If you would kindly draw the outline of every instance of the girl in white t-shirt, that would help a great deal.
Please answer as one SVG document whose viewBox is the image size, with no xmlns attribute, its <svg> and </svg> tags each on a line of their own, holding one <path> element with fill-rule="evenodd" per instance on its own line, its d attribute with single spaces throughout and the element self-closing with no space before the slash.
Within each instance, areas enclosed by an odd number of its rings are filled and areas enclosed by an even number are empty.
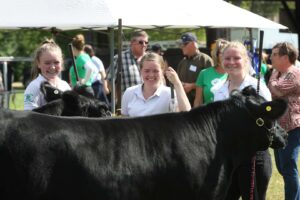
<svg viewBox="0 0 300 200">
<path fill-rule="evenodd" d="M 169 111 L 173 110 L 172 105 L 175 111 L 187 111 L 191 109 L 191 107 L 182 85 L 177 74 L 173 68 L 169 67 L 165 70 L 164 69 L 165 64 L 161 56 L 155 53 L 151 52 L 146 54 L 141 60 L 140 65 L 140 73 L 144 83 L 138 85 L 127 88 L 123 95 L 122 100 L 121 111 L 122 115 L 129 116 L 141 116 L 150 115 L 169 112 Z M 164 73 L 169 81 L 174 85 L 175 92 L 174 99 L 171 98 L 171 88 L 164 85 Z M 175 102 L 174 104 L 173 99 Z"/>
<path fill-rule="evenodd" d="M 34 80 L 31 81 L 27 87 L 24 93 L 24 110 L 31 110 L 35 108 L 39 107 L 47 103 L 43 95 L 40 90 L 40 86 L 42 82 L 48 81 L 51 85 L 63 91 L 69 90 L 71 89 L 69 85 L 66 81 L 61 80 L 59 76 L 62 70 L 63 62 L 63 57 L 61 49 L 53 40 L 45 40 L 41 45 L 41 46 L 37 48 L 34 54 L 34 65 L 32 69 L 32 76 Z"/>
</svg>

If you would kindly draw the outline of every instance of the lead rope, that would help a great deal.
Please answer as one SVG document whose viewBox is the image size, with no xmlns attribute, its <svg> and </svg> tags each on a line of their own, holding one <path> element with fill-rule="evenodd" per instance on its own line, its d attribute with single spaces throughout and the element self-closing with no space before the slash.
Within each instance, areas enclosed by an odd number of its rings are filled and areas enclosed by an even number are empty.
<svg viewBox="0 0 300 200">
<path fill-rule="evenodd" d="M 250 187 L 249 200 L 254 200 L 254 196 L 255 178 L 255 174 L 256 160 L 256 156 L 254 155 L 251 160 L 251 165 L 250 182 Z M 262 53 L 263 43 L 264 31 L 260 31 L 260 35 L 259 52 L 259 59 L 258 66 L 257 83 L 257 94 L 259 94 L 260 86 L 261 68 L 261 61 Z"/>
<path fill-rule="evenodd" d="M 170 83 L 171 97 L 170 108 L 170 112 L 175 112 L 176 110 L 175 102 L 174 87 L 172 83 Z"/>
</svg>

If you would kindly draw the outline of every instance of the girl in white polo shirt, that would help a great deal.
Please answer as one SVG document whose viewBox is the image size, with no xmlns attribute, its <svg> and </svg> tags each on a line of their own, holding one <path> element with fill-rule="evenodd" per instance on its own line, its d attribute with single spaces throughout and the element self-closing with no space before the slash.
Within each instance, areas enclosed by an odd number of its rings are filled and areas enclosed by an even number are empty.
<svg viewBox="0 0 300 200">
<path fill-rule="evenodd" d="M 171 94 L 171 89 L 164 84 L 164 73 L 169 81 L 174 85 L 175 95 L 175 111 L 187 111 L 191 109 L 191 107 L 177 74 L 173 68 L 169 67 L 165 70 L 165 63 L 162 57 L 156 53 L 150 52 L 145 55 L 142 59 L 140 63 L 140 73 L 144 83 L 138 85 L 127 88 L 123 95 L 122 99 L 121 110 L 122 115 L 127 116 L 142 116 L 170 112 L 170 106 L 172 101 Z"/>
<path fill-rule="evenodd" d="M 35 108 L 39 107 L 47 103 L 43 95 L 40 90 L 40 86 L 42 82 L 48 81 L 51 85 L 57 88 L 62 91 L 70 90 L 71 89 L 69 85 L 66 81 L 61 80 L 59 76 L 62 70 L 63 62 L 63 57 L 61 49 L 53 40 L 45 40 L 41 45 L 41 46 L 36 49 L 34 56 L 34 65 L 32 69 L 33 81 L 30 82 L 26 89 L 24 93 L 24 110 L 31 110 Z"/>
</svg>

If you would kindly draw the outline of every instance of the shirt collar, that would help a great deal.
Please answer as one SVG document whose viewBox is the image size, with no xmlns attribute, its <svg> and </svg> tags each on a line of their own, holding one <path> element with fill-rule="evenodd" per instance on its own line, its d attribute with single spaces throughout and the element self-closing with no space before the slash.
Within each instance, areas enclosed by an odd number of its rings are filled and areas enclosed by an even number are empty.
<svg viewBox="0 0 300 200">
<path fill-rule="evenodd" d="M 141 84 L 137 87 L 139 88 L 135 91 L 135 93 L 137 96 L 138 97 L 142 99 L 144 99 L 142 88 L 143 88 L 143 84 Z M 151 98 L 155 96 L 160 96 L 162 92 L 163 88 L 163 84 L 161 84 L 157 89 L 154 94 L 149 98 Z"/>
</svg>

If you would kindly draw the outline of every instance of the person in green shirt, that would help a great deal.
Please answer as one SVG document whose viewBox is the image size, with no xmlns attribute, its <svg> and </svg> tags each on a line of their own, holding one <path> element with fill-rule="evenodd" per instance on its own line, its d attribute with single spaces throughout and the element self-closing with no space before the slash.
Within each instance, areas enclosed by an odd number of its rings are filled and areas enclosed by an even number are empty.
<svg viewBox="0 0 300 200">
<path fill-rule="evenodd" d="M 72 87 L 74 87 L 78 85 L 85 86 L 85 91 L 94 95 L 94 94 L 93 90 L 91 86 L 97 74 L 97 69 L 93 62 L 92 61 L 89 55 L 84 52 L 85 39 L 83 35 L 82 34 L 78 34 L 73 38 L 72 43 L 72 47 L 74 55 L 76 58 L 75 62 L 76 64 L 76 68 L 78 72 L 79 79 L 77 82 L 74 67 L 73 65 L 70 69 L 70 79 Z"/>
<path fill-rule="evenodd" d="M 211 93 L 211 88 L 217 83 L 220 81 L 224 80 L 227 78 L 227 74 L 225 74 L 225 72 L 221 64 L 221 54 L 222 50 L 227 43 L 228 45 L 228 41 L 221 39 L 217 39 L 214 46 L 212 49 L 211 54 L 215 66 L 212 66 L 208 68 L 204 69 L 200 72 L 196 81 L 196 93 L 193 107 L 195 107 L 212 102 L 213 102 L 214 98 L 212 91 Z"/>
</svg>

